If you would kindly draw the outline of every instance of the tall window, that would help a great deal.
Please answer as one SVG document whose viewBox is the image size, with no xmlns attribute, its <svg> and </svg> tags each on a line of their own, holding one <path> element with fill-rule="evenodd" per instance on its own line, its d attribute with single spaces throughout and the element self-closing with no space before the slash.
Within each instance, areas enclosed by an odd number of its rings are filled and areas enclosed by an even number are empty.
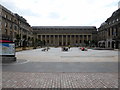
<svg viewBox="0 0 120 90">
<path fill-rule="evenodd" d="M 81 44 L 81 39 L 80 42 Z"/>
<path fill-rule="evenodd" d="M 114 33 L 114 28 L 112 26 L 112 36 Z"/>
<path fill-rule="evenodd" d="M 7 36 L 7 29 L 5 29 L 5 33 Z"/>
<path fill-rule="evenodd" d="M 12 29 L 12 24 L 10 24 L 10 29 Z"/>
<path fill-rule="evenodd" d="M 7 27 L 7 23 L 5 21 L 5 27 Z"/>
<path fill-rule="evenodd" d="M 17 26 L 15 24 L 14 29 L 15 30 L 17 30 Z"/>
<path fill-rule="evenodd" d="M 110 29 L 108 29 L 108 36 L 110 36 Z"/>
</svg>

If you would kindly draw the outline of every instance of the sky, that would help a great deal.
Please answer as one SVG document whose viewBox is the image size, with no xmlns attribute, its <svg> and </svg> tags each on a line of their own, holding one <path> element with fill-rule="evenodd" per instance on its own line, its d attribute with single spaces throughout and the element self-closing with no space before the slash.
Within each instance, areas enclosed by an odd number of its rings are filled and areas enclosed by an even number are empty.
<svg viewBox="0 0 120 90">
<path fill-rule="evenodd" d="M 0 0 L 0 4 L 7 8 L 7 9 L 24 17 L 31 26 L 95 26 L 98 28 L 105 20 L 111 16 L 114 11 L 118 9 L 118 4 L 119 0 Z"/>
</svg>

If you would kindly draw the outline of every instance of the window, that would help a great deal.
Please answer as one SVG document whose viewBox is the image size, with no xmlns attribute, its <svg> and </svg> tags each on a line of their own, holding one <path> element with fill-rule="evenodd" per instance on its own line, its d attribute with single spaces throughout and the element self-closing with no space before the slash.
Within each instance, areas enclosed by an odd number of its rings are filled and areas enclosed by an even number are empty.
<svg viewBox="0 0 120 90">
<path fill-rule="evenodd" d="M 114 33 L 114 28 L 112 28 L 112 36 Z"/>
<path fill-rule="evenodd" d="M 11 16 L 10 19 L 11 20 L 12 20 Z"/>
<path fill-rule="evenodd" d="M 63 35 L 64 39 L 66 36 L 67 35 Z"/>
<path fill-rule="evenodd" d="M 38 38 L 41 38 L 41 35 L 38 35 Z"/>
<path fill-rule="evenodd" d="M 47 40 L 47 43 L 49 43 L 49 40 Z"/>
<path fill-rule="evenodd" d="M 10 36 L 12 36 L 12 31 L 10 31 Z"/>
<path fill-rule="evenodd" d="M 14 29 L 15 30 L 17 30 L 17 26 L 15 24 Z"/>
<path fill-rule="evenodd" d="M 110 28 L 108 31 L 108 36 L 110 36 Z"/>
<path fill-rule="evenodd" d="M 82 38 L 82 35 L 80 35 L 80 38 Z"/>
<path fill-rule="evenodd" d="M 80 42 L 81 44 L 81 39 Z"/>
<path fill-rule="evenodd" d="M 16 20 L 13 21 L 16 23 Z"/>
<path fill-rule="evenodd" d="M 84 37 L 87 37 L 85 34 Z"/>
<path fill-rule="evenodd" d="M 12 29 L 12 24 L 10 24 L 10 29 Z"/>
<path fill-rule="evenodd" d="M 19 23 L 20 24 L 21 24 L 20 20 Z"/>
<path fill-rule="evenodd" d="M 7 29 L 5 29 L 5 33 L 7 36 Z"/>
<path fill-rule="evenodd" d="M 5 27 L 7 27 L 7 23 L 5 21 Z"/>
<path fill-rule="evenodd" d="M 118 17 L 116 20 L 117 21 L 119 21 Z"/>
<path fill-rule="evenodd" d="M 5 18 L 7 18 L 7 15 L 5 15 Z"/>
<path fill-rule="evenodd" d="M 113 19 L 113 24 L 115 22 Z"/>
<path fill-rule="evenodd" d="M 16 34 L 18 33 L 14 32 L 14 36 L 18 35 Z"/>
<path fill-rule="evenodd" d="M 92 35 L 88 35 L 89 39 L 91 36 Z"/>
</svg>

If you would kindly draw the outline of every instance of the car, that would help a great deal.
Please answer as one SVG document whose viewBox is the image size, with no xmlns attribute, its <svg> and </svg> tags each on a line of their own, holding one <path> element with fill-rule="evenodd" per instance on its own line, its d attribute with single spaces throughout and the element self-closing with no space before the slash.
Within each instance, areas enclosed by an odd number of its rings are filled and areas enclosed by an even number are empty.
<svg viewBox="0 0 120 90">
<path fill-rule="evenodd" d="M 87 48 L 83 47 L 79 48 L 82 50 L 80 51 L 87 51 Z"/>
</svg>

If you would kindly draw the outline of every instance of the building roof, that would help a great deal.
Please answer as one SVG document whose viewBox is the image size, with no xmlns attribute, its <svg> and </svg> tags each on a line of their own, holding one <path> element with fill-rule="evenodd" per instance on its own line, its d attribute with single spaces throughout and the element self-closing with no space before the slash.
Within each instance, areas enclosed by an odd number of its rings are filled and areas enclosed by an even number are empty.
<svg viewBox="0 0 120 90">
<path fill-rule="evenodd" d="M 64 28 L 65 29 L 67 28 L 72 29 L 76 29 L 74 28 L 79 29 L 96 29 L 96 27 L 94 26 L 32 26 L 33 29 L 37 29 L 46 28 L 58 28 L 63 29 Z"/>
<path fill-rule="evenodd" d="M 78 34 L 87 33 L 85 34 L 89 33 L 92 33 L 93 31 L 97 31 L 96 27 L 94 26 L 34 26 L 32 27 L 34 32 L 41 34 Z"/>
</svg>

